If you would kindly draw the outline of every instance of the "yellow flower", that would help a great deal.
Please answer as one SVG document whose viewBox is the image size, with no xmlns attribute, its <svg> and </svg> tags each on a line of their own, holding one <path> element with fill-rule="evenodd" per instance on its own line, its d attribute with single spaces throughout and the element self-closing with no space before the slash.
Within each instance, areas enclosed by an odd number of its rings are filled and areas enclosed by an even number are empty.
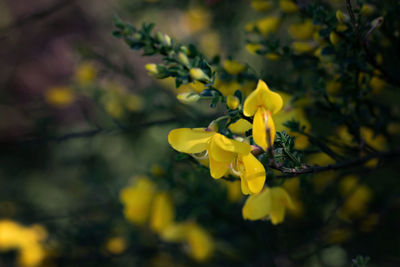
<svg viewBox="0 0 400 267">
<path fill-rule="evenodd" d="M 243 194 L 256 194 L 260 192 L 263 188 L 265 183 L 266 176 L 264 167 L 251 152 L 246 155 L 239 155 L 236 164 L 236 170 L 233 170 L 241 177 L 241 186 Z"/>
<path fill-rule="evenodd" d="M 228 95 L 227 100 L 227 105 L 229 109 L 233 110 L 237 109 L 240 103 L 240 101 L 237 97 L 232 95 Z"/>
<path fill-rule="evenodd" d="M 171 224 L 161 233 L 161 237 L 164 241 L 171 242 L 182 242 L 188 244 L 188 252 L 191 257 L 198 261 L 204 261 L 208 259 L 212 256 L 215 246 L 212 237 L 202 228 L 194 222 L 183 222 L 181 223 L 175 223 Z"/>
<path fill-rule="evenodd" d="M 332 31 L 329 36 L 330 42 L 335 46 L 340 42 L 340 38 L 337 33 L 336 33 L 333 31 Z"/>
<path fill-rule="evenodd" d="M 265 150 L 267 149 L 269 145 L 267 139 L 267 131 L 269 131 L 271 144 L 273 144 L 275 136 L 275 127 L 274 123 L 272 119 L 272 115 L 278 112 L 282 108 L 283 102 L 281 96 L 277 93 L 271 91 L 263 80 L 259 80 L 257 87 L 246 99 L 244 103 L 244 115 L 249 117 L 254 116 L 253 123 L 253 130 L 252 130 L 254 142 Z"/>
<path fill-rule="evenodd" d="M 107 251 L 113 254 L 119 254 L 123 253 L 126 249 L 127 247 L 127 243 L 125 238 L 121 237 L 112 237 L 107 241 L 106 246 Z"/>
<path fill-rule="evenodd" d="M 277 53 L 269 52 L 271 53 L 267 53 L 266 55 L 266 58 L 272 61 L 278 61 L 280 57 Z"/>
<path fill-rule="evenodd" d="M 267 187 L 260 193 L 256 195 L 252 195 L 247 199 L 242 211 L 243 218 L 251 220 L 257 220 L 262 219 L 267 217 L 275 225 L 280 223 L 284 221 L 285 213 L 287 208 L 292 209 L 294 208 L 292 201 L 289 195 L 286 190 L 280 187 L 275 187 L 271 188 Z"/>
<path fill-rule="evenodd" d="M 277 31 L 281 21 L 279 17 L 275 16 L 272 16 L 268 17 L 258 20 L 255 25 L 258 29 L 264 36 L 268 36 L 268 35 Z"/>
<path fill-rule="evenodd" d="M 163 192 L 157 194 L 154 199 L 152 208 L 151 213 L 151 217 L 150 226 L 153 231 L 157 232 L 161 232 L 172 223 L 175 218 L 175 211 L 170 197 L 167 193 Z"/>
<path fill-rule="evenodd" d="M 373 14 L 376 8 L 372 5 L 367 3 L 364 3 L 361 8 L 360 13 L 365 16 L 369 16 Z"/>
<path fill-rule="evenodd" d="M 86 85 L 92 83 L 96 76 L 97 72 L 97 70 L 93 64 L 88 62 L 84 62 L 86 63 L 82 63 L 77 69 L 75 73 L 75 78 L 79 84 Z"/>
<path fill-rule="evenodd" d="M 293 13 L 298 12 L 299 8 L 298 8 L 297 4 L 290 0 L 280 0 L 280 2 L 279 2 L 281 10 L 285 13 Z"/>
<path fill-rule="evenodd" d="M 45 96 L 46 102 L 55 107 L 62 108 L 69 106 L 75 100 L 75 96 L 71 89 L 66 87 L 53 87 L 48 90 L 45 94 Z"/>
<path fill-rule="evenodd" d="M 313 51 L 317 46 L 318 45 L 314 42 L 306 41 L 298 41 L 292 43 L 292 47 L 295 52 L 300 54 L 304 53 L 308 53 Z"/>
<path fill-rule="evenodd" d="M 236 61 L 230 60 L 225 60 L 223 64 L 224 69 L 230 74 L 235 75 L 236 75 L 244 71 L 246 67 L 246 65 Z"/>
<path fill-rule="evenodd" d="M 34 225 L 30 227 L 25 227 L 13 221 L 9 220 L 0 220 L 0 251 L 18 250 L 18 260 L 19 266 L 28 267 L 38 266 L 42 262 L 46 255 L 45 250 L 40 242 L 44 240 L 47 236 L 47 232 L 42 226 L 38 225 Z"/>
<path fill-rule="evenodd" d="M 188 224 L 186 236 L 189 247 L 189 255 L 198 261 L 204 261 L 208 259 L 212 256 L 214 249 L 214 242 L 209 234 L 202 228 L 194 223 Z"/>
<path fill-rule="evenodd" d="M 273 5 L 271 1 L 267 0 L 255 0 L 251 1 L 251 6 L 254 10 L 262 12 L 264 11 L 268 11 Z"/>
<path fill-rule="evenodd" d="M 197 102 L 200 98 L 200 95 L 196 93 L 191 92 L 187 92 L 185 93 L 181 93 L 177 95 L 177 98 L 181 103 L 188 104 Z"/>
<path fill-rule="evenodd" d="M 216 132 L 208 130 L 204 128 L 196 128 L 192 129 L 188 128 L 179 128 L 171 131 L 168 136 L 168 142 L 174 149 L 180 152 L 193 154 L 205 152 L 208 154 L 210 171 L 212 177 L 218 179 L 225 175 L 231 165 L 235 160 L 238 154 L 243 155 L 250 153 L 251 147 L 249 144 L 243 143 L 226 137 Z"/>
<path fill-rule="evenodd" d="M 191 78 L 195 80 L 199 80 L 199 81 L 207 79 L 208 77 L 203 71 L 202 69 L 198 68 L 194 68 L 190 69 L 189 73 Z"/>
<path fill-rule="evenodd" d="M 147 70 L 149 75 L 152 76 L 154 76 L 158 74 L 158 72 L 157 65 L 152 63 L 153 64 L 147 64 L 145 65 L 145 69 Z"/>
<path fill-rule="evenodd" d="M 230 124 L 228 128 L 233 132 L 231 133 L 242 135 L 246 133 L 246 132 L 252 128 L 252 124 L 248 121 L 244 119 L 240 119 L 234 123 Z"/>
<path fill-rule="evenodd" d="M 120 199 L 124 206 L 124 214 L 127 219 L 128 220 L 136 224 L 144 224 L 147 220 L 150 214 L 151 206 L 156 189 L 154 183 L 146 177 L 140 177 L 133 186 L 123 189 L 120 193 Z"/>
<path fill-rule="evenodd" d="M 248 51 L 249 52 L 253 54 L 254 54 L 258 53 L 256 52 L 262 49 L 264 47 L 260 44 L 248 43 L 247 45 L 246 43 L 246 48 Z"/>
<path fill-rule="evenodd" d="M 313 36 L 315 30 L 315 26 L 313 24 L 311 19 L 307 19 L 305 22 L 297 24 L 290 25 L 288 31 L 292 38 L 299 40 L 304 40 L 311 39 Z"/>
<path fill-rule="evenodd" d="M 241 185 L 240 181 L 237 180 L 233 181 L 220 180 L 226 188 L 227 190 L 227 196 L 229 201 L 234 203 L 240 200 L 242 195 L 241 192 Z"/>
</svg>

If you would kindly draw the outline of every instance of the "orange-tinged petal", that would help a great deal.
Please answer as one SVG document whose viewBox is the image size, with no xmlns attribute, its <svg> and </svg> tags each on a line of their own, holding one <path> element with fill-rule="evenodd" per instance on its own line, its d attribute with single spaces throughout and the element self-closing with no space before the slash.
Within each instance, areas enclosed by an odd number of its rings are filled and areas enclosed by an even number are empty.
<svg viewBox="0 0 400 267">
<path fill-rule="evenodd" d="M 282 97 L 277 93 L 271 91 L 263 80 L 259 80 L 257 87 L 246 99 L 244 103 L 244 115 L 250 117 L 254 115 L 259 107 L 263 107 L 268 110 L 273 114 L 277 112 L 282 108 L 283 102 Z"/>
<path fill-rule="evenodd" d="M 248 154 L 251 150 L 251 146 L 248 144 L 244 143 L 231 139 L 228 138 L 220 134 L 216 134 L 213 138 L 213 141 L 217 146 L 226 151 L 232 152 L 240 154 Z"/>
<path fill-rule="evenodd" d="M 221 162 L 217 161 L 210 155 L 209 159 L 210 163 L 209 165 L 211 176 L 216 179 L 218 179 L 225 175 L 227 172 L 229 168 L 230 162 Z"/>
<path fill-rule="evenodd" d="M 242 210 L 242 214 L 244 219 L 255 220 L 261 219 L 265 217 L 270 213 L 271 209 L 272 203 L 271 203 L 270 188 L 266 188 L 260 193 L 255 195 L 251 195 L 246 201 L 244 205 Z"/>
<path fill-rule="evenodd" d="M 210 140 L 216 133 L 211 131 L 207 131 L 203 128 L 193 128 L 195 129 L 187 128 L 176 129 L 171 131 L 168 136 L 168 141 L 171 146 L 176 150 L 180 152 L 189 153 L 199 153 L 207 149 Z"/>
<path fill-rule="evenodd" d="M 241 159 L 243 163 L 245 171 L 244 172 L 241 176 L 241 178 L 247 181 L 247 186 L 249 190 L 250 193 L 255 194 L 259 193 L 263 188 L 265 183 L 266 176 L 264 167 L 251 152 L 246 155 L 241 157 Z"/>
</svg>

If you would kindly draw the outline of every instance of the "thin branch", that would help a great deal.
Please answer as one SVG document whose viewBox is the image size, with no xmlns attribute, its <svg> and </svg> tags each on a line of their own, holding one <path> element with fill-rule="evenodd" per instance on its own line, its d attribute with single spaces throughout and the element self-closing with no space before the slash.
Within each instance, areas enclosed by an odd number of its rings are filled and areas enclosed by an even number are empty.
<svg viewBox="0 0 400 267">
<path fill-rule="evenodd" d="M 124 128 L 102 129 L 97 129 L 78 132 L 73 133 L 69 133 L 58 137 L 46 137 L 28 140 L 23 141 L 18 144 L 34 144 L 38 143 L 57 142 L 57 143 L 65 141 L 72 139 L 83 138 L 87 138 L 95 136 L 99 134 L 111 134 L 124 132 L 125 133 L 134 132 L 140 129 L 153 126 L 178 122 L 178 119 L 174 118 L 169 118 L 171 119 L 158 120 L 147 122 L 140 123 L 135 125 L 123 127 Z"/>
<path fill-rule="evenodd" d="M 379 159 L 395 157 L 400 157 L 400 148 L 384 152 L 374 153 L 360 158 L 338 163 L 336 164 L 332 164 L 324 166 L 311 166 L 303 168 L 298 169 L 294 168 L 278 167 L 271 164 L 268 167 L 278 170 L 284 174 L 276 177 L 279 178 L 286 178 L 293 177 L 304 174 L 324 172 L 324 171 L 333 170 L 343 169 L 357 166 L 365 163 L 372 159 Z"/>
</svg>

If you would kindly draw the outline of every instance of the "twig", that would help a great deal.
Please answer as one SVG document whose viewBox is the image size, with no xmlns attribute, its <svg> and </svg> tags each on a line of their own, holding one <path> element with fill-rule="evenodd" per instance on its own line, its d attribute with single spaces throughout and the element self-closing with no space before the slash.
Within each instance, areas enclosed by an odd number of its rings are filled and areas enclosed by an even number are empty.
<svg viewBox="0 0 400 267">
<path fill-rule="evenodd" d="M 335 170 L 353 167 L 363 164 L 372 159 L 378 158 L 379 159 L 394 157 L 400 157 L 400 148 L 384 152 L 374 153 L 360 158 L 347 161 L 336 164 L 332 164 L 324 166 L 311 166 L 299 169 L 293 168 L 278 167 L 278 166 L 271 164 L 268 167 L 281 171 L 284 175 L 277 176 L 277 178 L 285 178 L 294 177 L 303 174 L 313 173 L 317 173 L 330 170 Z"/>
</svg>

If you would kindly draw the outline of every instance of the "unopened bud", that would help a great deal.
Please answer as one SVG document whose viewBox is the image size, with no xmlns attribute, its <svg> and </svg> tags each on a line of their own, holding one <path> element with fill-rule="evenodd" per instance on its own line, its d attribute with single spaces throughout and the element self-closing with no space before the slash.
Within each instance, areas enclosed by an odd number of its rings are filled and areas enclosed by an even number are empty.
<svg viewBox="0 0 400 267">
<path fill-rule="evenodd" d="M 178 53 L 178 57 L 179 63 L 180 61 L 183 65 L 188 66 L 189 66 L 190 63 L 188 57 L 186 56 L 187 55 L 181 52 Z"/>
<path fill-rule="evenodd" d="M 338 10 L 337 9 L 336 16 L 336 17 L 339 23 L 345 23 L 345 22 L 347 19 L 345 15 L 344 15 L 342 11 Z"/>
<path fill-rule="evenodd" d="M 200 95 L 196 93 L 190 92 L 186 92 L 188 93 L 182 93 L 177 95 L 177 99 L 181 102 L 186 104 L 193 103 L 197 102 L 200 98 Z"/>
<path fill-rule="evenodd" d="M 332 31 L 329 36 L 330 41 L 335 47 L 340 41 L 340 37 L 333 31 Z"/>
<path fill-rule="evenodd" d="M 208 79 L 208 76 L 204 73 L 202 69 L 198 68 L 194 68 L 190 69 L 190 77 L 195 80 L 203 80 Z"/>
<path fill-rule="evenodd" d="M 151 75 L 157 75 L 159 73 L 157 67 L 157 65 L 155 64 L 146 64 L 145 67 L 146 70 L 148 70 L 148 74 Z"/>
<path fill-rule="evenodd" d="M 171 40 L 170 36 L 166 34 L 164 34 L 164 44 L 167 46 L 171 46 L 172 43 Z"/>
<path fill-rule="evenodd" d="M 230 95 L 227 98 L 227 105 L 229 109 L 233 110 L 237 109 L 240 103 L 239 99 L 236 96 Z"/>
<path fill-rule="evenodd" d="M 187 55 L 189 51 L 187 47 L 185 46 L 181 46 L 179 49 L 181 52 Z"/>
<path fill-rule="evenodd" d="M 383 23 L 384 19 L 381 15 L 381 17 L 379 17 L 375 19 L 371 22 L 371 26 L 374 28 L 379 28 Z"/>
</svg>

